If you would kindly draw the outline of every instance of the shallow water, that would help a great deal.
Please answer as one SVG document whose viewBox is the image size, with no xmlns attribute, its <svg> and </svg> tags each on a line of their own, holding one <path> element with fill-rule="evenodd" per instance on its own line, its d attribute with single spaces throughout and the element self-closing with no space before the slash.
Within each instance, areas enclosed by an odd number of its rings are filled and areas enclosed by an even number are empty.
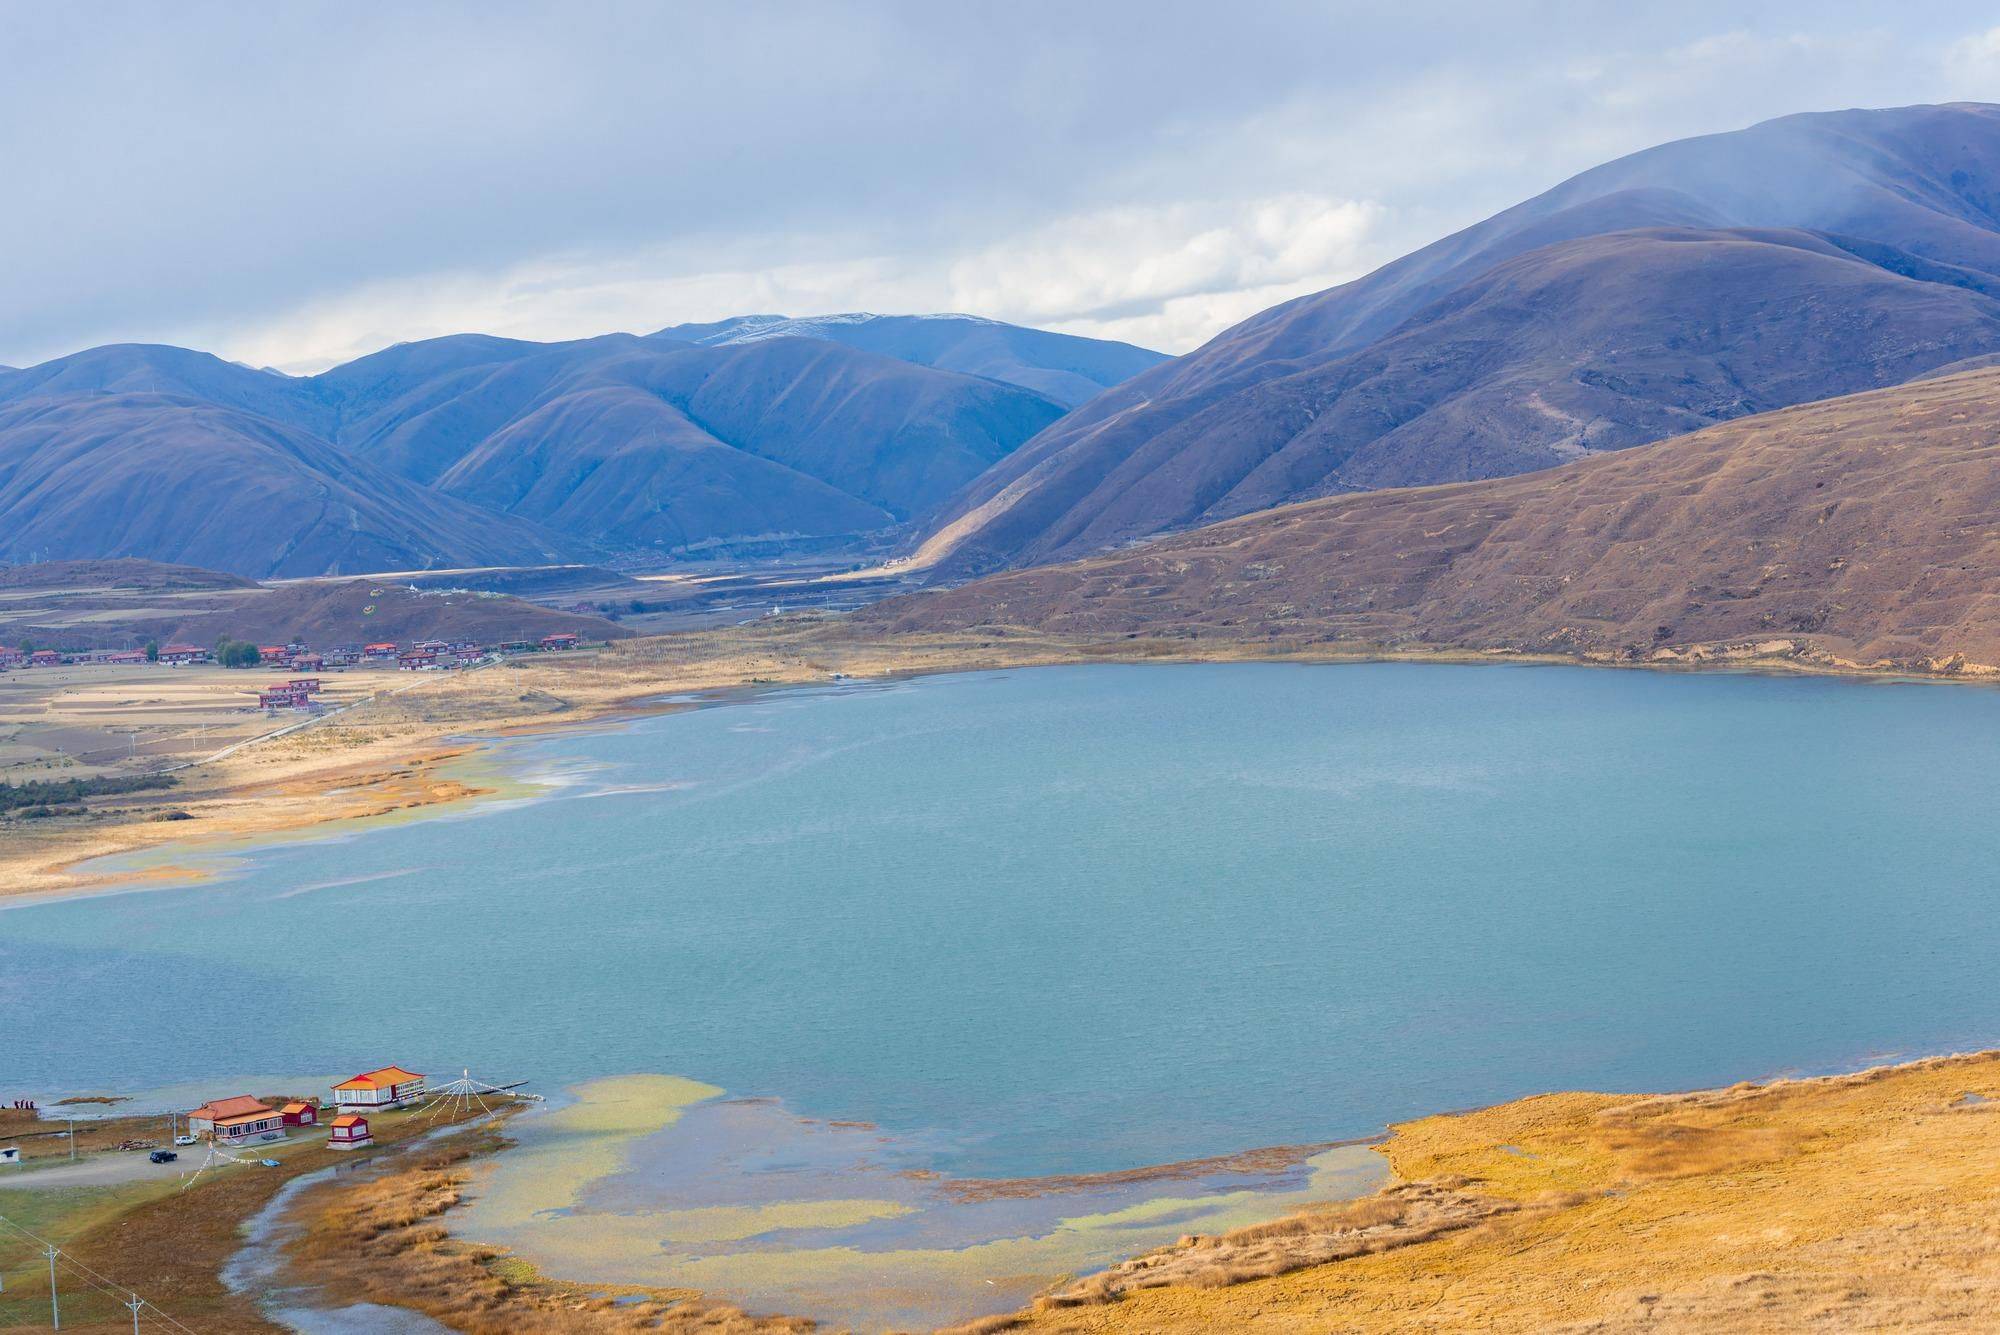
<svg viewBox="0 0 2000 1335">
<path fill-rule="evenodd" d="M 2000 850 L 2000 695 L 1968 688 L 1546 668 L 1379 664 L 1068 667 L 779 694 L 600 731 L 507 743 L 508 763 L 557 782 L 544 799 L 239 854 L 218 882 L 0 911 L 0 995 L 6 1083 L 27 1092 L 142 1089 L 226 1072 L 404 1064 L 564 1087 L 621 1073 L 671 1073 L 781 1104 L 786 1118 L 870 1122 L 899 1171 L 1006 1177 L 1109 1171 L 1239 1150 L 1367 1135 L 1398 1118 L 1562 1087 L 1668 1089 L 1990 1044 L 2000 1027 L 1990 968 L 2000 929 L 1991 873 Z M 877 1216 L 851 1224 L 886 1249 L 899 1231 L 959 1247 L 964 1221 Z M 630 1177 L 595 1208 L 637 1210 Z"/>
</svg>

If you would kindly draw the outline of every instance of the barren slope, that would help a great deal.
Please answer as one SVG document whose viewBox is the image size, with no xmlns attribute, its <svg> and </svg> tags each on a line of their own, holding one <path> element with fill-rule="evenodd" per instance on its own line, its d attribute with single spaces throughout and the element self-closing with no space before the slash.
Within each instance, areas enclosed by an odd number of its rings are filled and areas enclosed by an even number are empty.
<svg viewBox="0 0 2000 1335">
<path fill-rule="evenodd" d="M 1461 480 L 1547 466 L 1579 451 L 1628 446 L 1730 418 L 1895 382 L 2000 349 L 1993 332 L 2000 282 L 2000 107 L 1963 104 L 1787 117 L 1734 133 L 1676 142 L 1609 163 L 1354 282 L 1264 311 L 1187 356 L 1140 374 L 1073 411 L 985 474 L 939 515 L 921 557 L 966 571 L 1076 557 L 1133 538 L 1344 489 Z"/>
<path fill-rule="evenodd" d="M 1308 642 L 1543 651 L 1644 660 L 1729 642 L 1791 641 L 1797 650 L 1871 663 L 1966 657 L 1979 664 L 2000 664 L 2000 370 L 1984 369 L 1739 420 L 1659 444 L 1508 479 L 1332 498 L 1244 517 L 1115 555 L 995 576 L 956 589 L 893 600 L 856 614 L 860 626 L 912 632 L 1017 625 L 1065 635 L 1210 637 L 1292 644 Z"/>
</svg>

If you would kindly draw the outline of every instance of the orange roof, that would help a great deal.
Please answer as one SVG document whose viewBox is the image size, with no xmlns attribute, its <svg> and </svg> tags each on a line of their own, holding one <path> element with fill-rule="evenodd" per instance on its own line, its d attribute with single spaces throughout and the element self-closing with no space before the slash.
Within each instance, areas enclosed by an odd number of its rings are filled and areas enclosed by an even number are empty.
<svg viewBox="0 0 2000 1335">
<path fill-rule="evenodd" d="M 223 1116 L 213 1119 L 217 1128 L 249 1122 L 262 1121 L 279 1116 L 277 1110 L 266 1107 L 257 1110 Z"/>
<path fill-rule="evenodd" d="M 219 1100 L 214 1100 L 190 1112 L 189 1117 L 204 1120 L 217 1121 L 259 1114 L 268 1114 L 276 1111 L 252 1096 L 238 1096 Z"/>
<path fill-rule="evenodd" d="M 361 1074 L 333 1087 L 337 1090 L 372 1089 L 409 1083 L 424 1079 L 421 1074 L 411 1072 L 393 1065 Z"/>
<path fill-rule="evenodd" d="M 295 1100 L 285 1104 L 281 1110 L 283 1113 L 295 1115 L 307 1111 L 313 1110 L 313 1106 L 305 1102 Z"/>
<path fill-rule="evenodd" d="M 366 1118 L 357 1115 L 346 1114 L 334 1117 L 330 1125 L 337 1128 L 351 1127 L 357 1125 L 366 1126 Z"/>
</svg>

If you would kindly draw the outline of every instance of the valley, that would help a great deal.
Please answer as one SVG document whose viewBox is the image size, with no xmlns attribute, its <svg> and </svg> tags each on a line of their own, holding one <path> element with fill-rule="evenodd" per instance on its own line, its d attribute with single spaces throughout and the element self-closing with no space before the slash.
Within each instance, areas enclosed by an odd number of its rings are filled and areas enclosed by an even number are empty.
<svg viewBox="0 0 2000 1335">
<path fill-rule="evenodd" d="M 456 15 L 449 0 L 354 26 L 305 10 L 42 32 L 12 91 L 21 194 L 0 380 L 0 1329 L 385 1335 L 536 1332 L 1764 1332 L 1984 1328 L 2000 1303 L 2000 995 L 1996 995 L 2000 640 L 2000 104 L 2000 28 L 1837 14 L 1376 15 L 1312 10 L 684 10 Z"/>
</svg>

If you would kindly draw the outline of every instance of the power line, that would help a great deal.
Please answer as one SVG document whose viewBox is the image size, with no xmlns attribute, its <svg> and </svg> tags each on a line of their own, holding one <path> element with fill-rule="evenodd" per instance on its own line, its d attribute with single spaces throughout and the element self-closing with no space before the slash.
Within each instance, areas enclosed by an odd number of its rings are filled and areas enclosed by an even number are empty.
<svg viewBox="0 0 2000 1335">
<path fill-rule="evenodd" d="M 121 1305 L 131 1309 L 134 1317 L 134 1330 L 138 1332 L 141 1313 L 147 1311 L 154 1317 L 186 1335 L 197 1334 L 149 1300 L 140 1298 L 136 1291 L 118 1284 L 56 1245 L 0 1214 L 0 1223 L 42 1248 L 49 1261 L 52 1328 L 60 1330 L 60 1302 L 58 1288 L 58 1264 L 64 1267 L 91 1287 L 108 1294 Z"/>
</svg>

